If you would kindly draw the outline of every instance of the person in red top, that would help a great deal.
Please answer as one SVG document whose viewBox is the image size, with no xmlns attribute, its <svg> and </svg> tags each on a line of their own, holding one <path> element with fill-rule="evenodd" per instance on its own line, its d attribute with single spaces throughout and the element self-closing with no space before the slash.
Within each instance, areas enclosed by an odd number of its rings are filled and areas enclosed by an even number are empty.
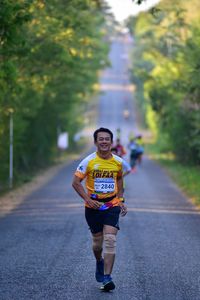
<svg viewBox="0 0 200 300">
<path fill-rule="evenodd" d="M 120 139 L 118 138 L 117 137 L 116 144 L 114 147 L 116 149 L 117 153 L 116 153 L 119 157 L 123 157 L 126 153 L 126 151 L 122 144 L 120 143 Z"/>
</svg>

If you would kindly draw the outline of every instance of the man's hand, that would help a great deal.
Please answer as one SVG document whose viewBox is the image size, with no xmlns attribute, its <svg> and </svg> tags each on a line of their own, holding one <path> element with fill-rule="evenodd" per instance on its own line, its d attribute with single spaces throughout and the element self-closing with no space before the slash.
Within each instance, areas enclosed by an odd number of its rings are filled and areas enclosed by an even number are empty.
<svg viewBox="0 0 200 300">
<path fill-rule="evenodd" d="M 127 209 L 126 205 L 124 203 L 120 203 L 121 213 L 120 213 L 122 217 L 126 215 L 128 210 Z"/>
<path fill-rule="evenodd" d="M 72 184 L 73 187 L 80 196 L 83 200 L 84 198 L 85 203 L 87 203 L 89 207 L 93 208 L 94 209 L 98 209 L 102 204 L 97 201 L 90 199 L 89 195 L 85 192 L 84 188 L 81 183 L 82 179 L 76 176 L 74 176 Z"/>
<path fill-rule="evenodd" d="M 101 206 L 103 204 L 95 200 L 93 200 L 89 198 L 87 198 L 86 200 L 85 198 L 85 202 L 92 208 L 95 209 L 99 209 Z"/>
</svg>

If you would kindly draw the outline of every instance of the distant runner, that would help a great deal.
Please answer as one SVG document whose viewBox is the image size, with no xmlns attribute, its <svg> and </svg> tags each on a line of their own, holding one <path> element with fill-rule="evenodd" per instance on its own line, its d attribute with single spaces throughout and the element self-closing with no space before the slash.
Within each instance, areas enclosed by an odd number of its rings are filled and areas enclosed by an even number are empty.
<svg viewBox="0 0 200 300">
<path fill-rule="evenodd" d="M 129 143 L 128 146 L 128 147 L 130 151 L 130 164 L 132 168 L 132 170 L 135 170 L 136 164 L 141 164 L 142 160 L 142 156 L 144 152 L 144 148 L 143 144 L 142 137 L 143 136 L 139 135 L 134 138 L 131 138 Z"/>
<path fill-rule="evenodd" d="M 137 160 L 140 165 L 142 162 L 142 158 L 144 151 L 144 146 L 142 138 L 142 135 L 137 135 L 135 139 L 137 147 Z"/>
<path fill-rule="evenodd" d="M 126 151 L 124 147 L 121 143 L 119 138 L 117 138 L 116 143 L 114 147 L 116 149 L 117 153 L 116 154 L 121 157 L 123 157 L 126 153 Z"/>
</svg>

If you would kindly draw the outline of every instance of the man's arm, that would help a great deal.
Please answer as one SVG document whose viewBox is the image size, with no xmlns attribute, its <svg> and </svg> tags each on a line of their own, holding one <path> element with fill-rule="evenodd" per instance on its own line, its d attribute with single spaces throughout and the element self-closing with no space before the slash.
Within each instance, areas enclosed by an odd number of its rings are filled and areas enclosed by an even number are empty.
<svg viewBox="0 0 200 300">
<path fill-rule="evenodd" d="M 73 182 L 72 180 L 72 185 L 75 190 L 79 195 L 91 208 L 98 209 L 101 205 L 102 204 L 97 201 L 90 199 L 89 195 L 86 193 L 84 188 L 81 182 L 82 180 L 82 179 L 75 175 L 74 174 Z"/>
<path fill-rule="evenodd" d="M 117 180 L 117 191 L 118 189 L 117 196 L 118 198 L 122 198 L 123 196 L 123 177 L 121 176 L 122 177 L 118 177 Z"/>
<path fill-rule="evenodd" d="M 123 173 L 123 177 L 124 177 L 130 173 L 132 171 L 128 170 Z"/>
<path fill-rule="evenodd" d="M 123 198 L 123 178 L 122 176 L 118 178 L 117 181 L 118 192 L 117 195 L 118 198 Z M 127 209 L 126 205 L 122 202 L 120 202 L 121 211 L 121 215 L 124 216 L 127 214 Z"/>
<path fill-rule="evenodd" d="M 131 167 L 128 162 L 126 162 L 123 158 L 123 177 L 124 177 L 130 173 L 131 171 Z"/>
</svg>

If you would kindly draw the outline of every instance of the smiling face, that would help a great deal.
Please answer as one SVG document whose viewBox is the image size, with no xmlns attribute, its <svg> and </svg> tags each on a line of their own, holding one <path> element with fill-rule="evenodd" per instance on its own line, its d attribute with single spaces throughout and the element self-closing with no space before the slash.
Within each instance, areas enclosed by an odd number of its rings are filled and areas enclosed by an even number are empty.
<svg viewBox="0 0 200 300">
<path fill-rule="evenodd" d="M 97 138 L 97 142 L 96 140 L 95 144 L 99 153 L 109 153 L 111 150 L 112 143 L 110 134 L 106 132 L 98 132 Z"/>
</svg>

